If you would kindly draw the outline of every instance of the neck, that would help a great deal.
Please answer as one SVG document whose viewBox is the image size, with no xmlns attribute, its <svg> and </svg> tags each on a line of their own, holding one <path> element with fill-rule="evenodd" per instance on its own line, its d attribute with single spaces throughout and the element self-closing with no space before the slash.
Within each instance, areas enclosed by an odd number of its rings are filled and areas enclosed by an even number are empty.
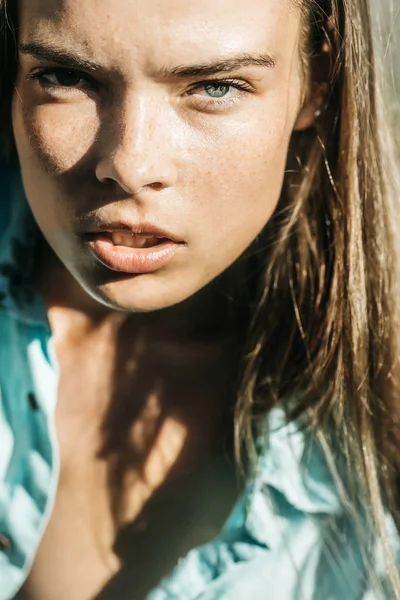
<svg viewBox="0 0 400 600">
<path fill-rule="evenodd" d="M 50 323 L 55 336 L 57 353 L 62 370 L 73 373 L 92 357 L 97 380 L 105 377 L 108 368 L 113 371 L 112 400 L 95 395 L 93 403 L 82 406 L 81 399 L 69 395 L 66 411 L 94 423 L 96 414 L 100 420 L 111 411 L 113 415 L 111 421 L 119 434 L 130 423 L 134 422 L 140 406 L 150 408 L 155 401 L 158 410 L 186 432 L 190 432 L 190 443 L 185 441 L 184 464 L 195 456 L 207 454 L 231 435 L 232 409 L 236 394 L 236 387 L 242 346 L 240 336 L 243 327 L 239 327 L 241 319 L 237 306 L 226 293 L 226 283 L 230 278 L 225 276 L 179 306 L 148 314 L 130 314 L 110 310 L 92 300 L 80 287 L 53 254 L 47 251 L 42 253 L 37 284 L 46 301 Z M 111 419 L 107 416 L 107 428 Z"/>
<path fill-rule="evenodd" d="M 189 299 L 177 305 L 165 309 L 147 313 L 129 313 L 112 309 L 98 302 L 86 293 L 44 241 L 43 239 L 38 252 L 36 284 L 45 301 L 51 323 L 53 315 L 70 326 L 86 332 L 103 328 L 120 333 L 123 325 L 129 324 L 129 332 L 135 331 L 148 340 L 152 339 L 161 348 L 171 344 L 187 344 L 208 345 L 214 341 L 241 335 L 247 315 L 237 285 L 238 278 L 237 268 L 233 267 Z"/>
</svg>

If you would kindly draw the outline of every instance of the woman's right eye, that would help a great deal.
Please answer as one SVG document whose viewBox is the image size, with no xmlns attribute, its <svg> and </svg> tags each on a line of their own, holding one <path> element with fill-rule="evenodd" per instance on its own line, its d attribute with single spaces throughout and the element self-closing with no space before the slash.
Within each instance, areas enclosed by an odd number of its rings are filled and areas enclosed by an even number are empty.
<svg viewBox="0 0 400 600">
<path fill-rule="evenodd" d="M 78 88 L 82 89 L 93 88 L 93 83 L 87 76 L 80 72 L 72 69 L 62 69 L 60 68 L 56 69 L 43 69 L 35 72 L 32 76 L 32 78 L 38 80 L 42 87 L 65 88 Z"/>
</svg>

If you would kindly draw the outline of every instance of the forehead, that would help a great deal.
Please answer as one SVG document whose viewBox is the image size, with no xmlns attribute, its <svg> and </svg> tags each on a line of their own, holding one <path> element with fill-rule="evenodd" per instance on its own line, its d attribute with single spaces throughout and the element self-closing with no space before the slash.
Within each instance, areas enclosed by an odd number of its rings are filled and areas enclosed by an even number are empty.
<svg viewBox="0 0 400 600">
<path fill-rule="evenodd" d="M 39 40 L 60 45 L 65 44 L 105 63 L 134 59 L 141 60 L 145 55 L 148 60 L 169 60 L 183 62 L 214 56 L 253 51 L 265 52 L 269 50 L 279 59 L 292 58 L 299 43 L 301 18 L 297 0 L 112 0 L 20 0 L 20 24 L 21 38 L 24 43 Z"/>
</svg>

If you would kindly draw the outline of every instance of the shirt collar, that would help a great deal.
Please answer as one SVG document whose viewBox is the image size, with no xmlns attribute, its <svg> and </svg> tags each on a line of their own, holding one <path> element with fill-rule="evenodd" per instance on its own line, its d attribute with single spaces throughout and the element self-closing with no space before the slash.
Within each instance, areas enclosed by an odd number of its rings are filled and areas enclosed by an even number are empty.
<svg viewBox="0 0 400 600">
<path fill-rule="evenodd" d="M 339 494 L 322 449 L 315 436 L 297 421 L 288 422 L 284 408 L 275 408 L 269 414 L 267 420 L 267 435 L 260 436 L 258 442 L 261 449 L 255 475 L 249 487 L 245 512 L 245 528 L 252 538 L 262 545 L 273 548 L 279 538 L 277 527 L 284 527 L 290 519 L 296 519 L 295 515 L 307 515 L 312 518 L 322 515 L 338 516 L 342 507 Z M 289 505 L 293 510 L 286 510 Z"/>
<path fill-rule="evenodd" d="M 39 231 L 29 207 L 24 190 L 19 167 L 15 164 L 7 165 L 3 163 L 0 167 L 1 192 L 0 203 L 0 309 L 6 310 L 28 324 L 47 325 L 47 318 L 43 299 L 35 289 L 33 283 L 35 249 L 39 236 Z"/>
</svg>

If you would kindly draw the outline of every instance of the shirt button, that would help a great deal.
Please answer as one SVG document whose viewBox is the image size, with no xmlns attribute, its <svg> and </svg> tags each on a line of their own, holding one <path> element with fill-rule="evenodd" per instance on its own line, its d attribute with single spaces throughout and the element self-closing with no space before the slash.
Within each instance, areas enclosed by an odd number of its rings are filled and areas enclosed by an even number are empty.
<svg viewBox="0 0 400 600">
<path fill-rule="evenodd" d="M 0 552 L 5 552 L 11 549 L 11 542 L 9 538 L 2 534 L 0 534 Z"/>
<path fill-rule="evenodd" d="M 28 401 L 31 408 L 34 412 L 37 412 L 39 409 L 39 407 L 35 394 L 31 392 L 29 393 L 28 394 Z"/>
</svg>

